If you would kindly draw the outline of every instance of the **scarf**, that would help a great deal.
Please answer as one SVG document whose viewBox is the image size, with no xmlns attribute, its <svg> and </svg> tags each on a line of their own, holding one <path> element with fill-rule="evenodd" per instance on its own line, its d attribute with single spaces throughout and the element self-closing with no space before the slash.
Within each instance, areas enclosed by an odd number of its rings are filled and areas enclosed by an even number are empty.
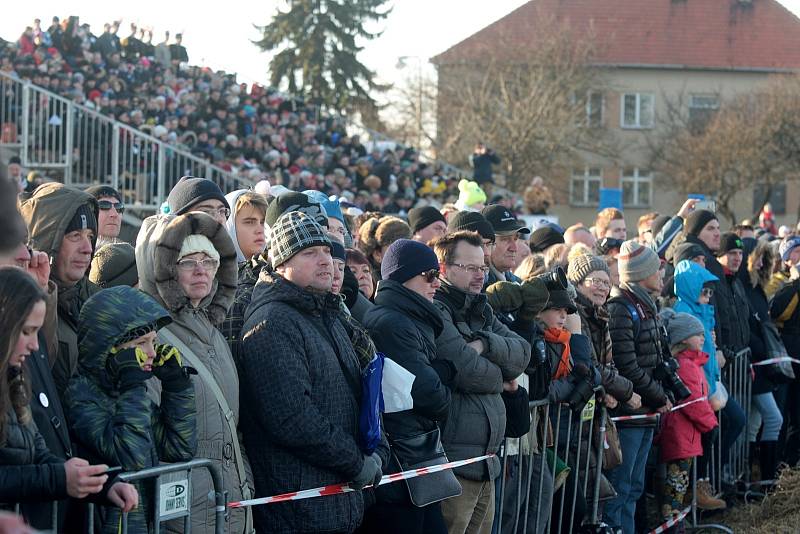
<svg viewBox="0 0 800 534">
<path fill-rule="evenodd" d="M 554 375 L 554 379 L 558 379 L 568 376 L 572 369 L 570 358 L 570 347 L 569 345 L 571 334 L 568 330 L 561 328 L 546 328 L 544 334 L 546 342 L 562 344 L 564 348 L 562 352 L 561 357 Z"/>
</svg>

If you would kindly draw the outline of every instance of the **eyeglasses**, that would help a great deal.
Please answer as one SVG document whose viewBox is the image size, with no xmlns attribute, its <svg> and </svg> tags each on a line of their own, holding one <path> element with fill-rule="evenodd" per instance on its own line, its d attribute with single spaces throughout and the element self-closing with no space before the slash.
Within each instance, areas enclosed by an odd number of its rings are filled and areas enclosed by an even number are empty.
<svg viewBox="0 0 800 534">
<path fill-rule="evenodd" d="M 451 263 L 450 265 L 458 267 L 464 269 L 467 273 L 471 274 L 475 274 L 479 273 L 485 274 L 490 271 L 488 266 L 482 265 L 477 265 L 471 264 L 467 265 L 455 263 Z"/>
<path fill-rule="evenodd" d="M 603 279 L 595 278 L 586 278 L 584 282 L 586 286 L 590 286 L 594 288 L 610 289 L 611 285 L 610 282 Z"/>
<path fill-rule="evenodd" d="M 198 267 L 202 267 L 203 270 L 207 271 L 211 271 L 217 268 L 219 264 L 219 261 L 213 258 L 208 258 L 201 260 L 186 258 L 178 261 L 177 264 L 178 269 L 187 272 L 193 272 Z"/>
<path fill-rule="evenodd" d="M 438 269 L 430 269 L 432 270 L 425 271 L 420 274 L 425 280 L 428 284 L 432 283 L 439 278 L 440 272 Z"/>
<path fill-rule="evenodd" d="M 125 205 L 121 202 L 113 202 L 106 200 L 102 200 L 98 201 L 99 210 L 105 211 L 110 210 L 112 207 L 120 214 L 124 213 Z"/>
<path fill-rule="evenodd" d="M 713 297 L 714 292 L 714 288 L 703 288 L 701 291 L 701 296 L 710 298 Z"/>
<path fill-rule="evenodd" d="M 220 215 L 227 219 L 230 215 L 231 212 L 229 208 L 222 207 L 222 208 L 198 207 L 193 209 L 193 211 L 199 211 L 211 216 L 211 217 L 215 217 L 216 215 Z"/>
<path fill-rule="evenodd" d="M 495 247 L 496 246 L 496 242 L 494 241 L 484 241 L 483 244 L 483 246 L 488 248 L 491 249 Z"/>
</svg>

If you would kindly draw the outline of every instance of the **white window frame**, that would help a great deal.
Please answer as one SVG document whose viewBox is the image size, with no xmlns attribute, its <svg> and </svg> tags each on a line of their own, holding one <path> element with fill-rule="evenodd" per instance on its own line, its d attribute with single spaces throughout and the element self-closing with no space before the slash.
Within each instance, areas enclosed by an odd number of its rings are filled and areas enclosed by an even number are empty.
<svg viewBox="0 0 800 534">
<path fill-rule="evenodd" d="M 570 178 L 570 190 L 569 203 L 573 206 L 599 206 L 599 195 L 597 201 L 590 200 L 589 195 L 590 188 L 589 187 L 590 182 L 598 182 L 598 196 L 603 184 L 602 168 L 585 166 L 582 170 L 578 168 L 574 169 Z M 584 189 L 581 196 L 583 200 L 577 201 L 574 200 L 574 194 L 576 190 L 576 186 Z M 591 174 L 592 170 L 597 170 L 598 174 Z"/>
<path fill-rule="evenodd" d="M 620 185 L 623 192 L 623 208 L 648 208 L 652 206 L 653 194 L 653 174 L 651 170 L 645 174 L 642 171 L 646 170 L 638 167 L 623 168 L 620 180 Z M 624 187 L 627 182 L 633 184 L 633 195 L 634 202 L 631 204 L 626 204 L 624 200 Z M 646 203 L 639 203 L 639 188 L 641 183 L 649 183 L 649 194 Z M 633 174 L 626 174 L 630 169 Z"/>
<path fill-rule="evenodd" d="M 655 95 L 652 93 L 644 92 L 628 93 L 622 93 L 620 100 L 620 127 L 623 129 L 650 129 L 654 127 L 655 123 Z M 636 113 L 635 123 L 631 124 L 626 124 L 625 119 L 625 99 L 630 96 L 635 97 Z M 642 97 L 646 97 L 650 98 L 652 105 L 652 115 L 650 123 L 643 123 L 641 114 L 642 108 Z"/>
</svg>

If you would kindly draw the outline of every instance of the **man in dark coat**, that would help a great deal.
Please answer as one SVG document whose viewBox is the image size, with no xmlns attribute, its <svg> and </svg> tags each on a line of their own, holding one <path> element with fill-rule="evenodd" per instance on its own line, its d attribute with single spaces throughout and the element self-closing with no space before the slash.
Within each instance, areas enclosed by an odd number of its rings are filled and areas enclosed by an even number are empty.
<svg viewBox="0 0 800 534">
<path fill-rule="evenodd" d="M 516 379 L 525 369 L 530 359 L 530 344 L 509 329 L 495 317 L 485 295 L 481 293 L 486 269 L 480 233 L 463 231 L 444 236 L 433 243 L 442 276 L 442 284 L 435 294 L 435 303 L 442 313 L 445 328 L 436 339 L 437 359 L 451 361 L 457 370 L 448 417 L 443 426 L 442 442 L 450 460 L 460 460 L 487 454 L 497 454 L 505 432 L 506 412 L 502 394 L 527 396 L 526 391 L 517 385 Z M 494 516 L 494 481 L 500 474 L 500 460 L 496 456 L 488 461 L 455 469 L 464 493 L 442 503 L 443 514 L 450 532 L 480 533 L 490 530 Z"/>
<path fill-rule="evenodd" d="M 478 184 L 482 186 L 493 183 L 493 177 L 492 164 L 500 164 L 500 159 L 493 150 L 489 149 L 482 142 L 477 144 L 471 159 L 474 170 L 473 178 Z"/>
<path fill-rule="evenodd" d="M 364 455 L 358 444 L 359 403 L 361 399 L 359 362 L 339 317 L 339 299 L 330 293 L 333 276 L 331 245 L 324 229 L 308 215 L 293 211 L 281 216 L 272 228 L 271 254 L 274 271 L 262 270 L 246 315 L 240 363 L 242 403 L 250 408 L 242 412 L 242 427 L 245 445 L 250 456 L 257 496 L 265 496 L 349 481 L 358 488 L 378 482 L 384 459 L 377 454 Z M 256 530 L 266 532 L 353 532 L 361 523 L 365 507 L 363 492 L 354 492 L 313 500 L 301 500 L 253 508 Z"/>
<path fill-rule="evenodd" d="M 641 396 L 641 407 L 635 410 L 624 404 L 619 404 L 618 415 L 636 415 L 655 412 L 666 413 L 672 406 L 662 385 L 654 376 L 655 369 L 661 362 L 661 343 L 655 298 L 660 294 L 663 287 L 663 272 L 659 258 L 653 250 L 634 241 L 625 241 L 619 255 L 620 286 L 613 289 L 608 305 L 609 315 L 609 327 L 612 344 L 613 360 L 620 374 L 631 381 L 635 392 Z M 646 461 L 652 444 L 656 422 L 656 417 L 618 423 L 619 436 L 624 462 L 606 475 L 619 495 L 606 503 L 605 520 L 609 525 L 621 528 L 625 534 L 634 534 L 634 518 L 636 503 L 644 489 Z"/>
</svg>

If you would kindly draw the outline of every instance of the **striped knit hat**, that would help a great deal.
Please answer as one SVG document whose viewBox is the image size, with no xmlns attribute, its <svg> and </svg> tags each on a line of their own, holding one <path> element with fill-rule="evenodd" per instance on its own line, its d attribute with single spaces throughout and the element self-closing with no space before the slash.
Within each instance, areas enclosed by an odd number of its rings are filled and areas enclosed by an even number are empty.
<svg viewBox="0 0 800 534">
<path fill-rule="evenodd" d="M 304 249 L 316 246 L 326 246 L 331 248 L 331 242 L 324 228 L 309 215 L 298 211 L 291 211 L 280 216 L 272 227 L 272 238 L 270 252 L 274 269 L 287 261 L 293 256 Z"/>
<path fill-rule="evenodd" d="M 618 258 L 620 279 L 623 282 L 639 282 L 649 277 L 658 272 L 661 266 L 661 262 L 655 251 L 648 247 L 644 246 L 633 240 L 629 240 L 622 244 Z"/>
<path fill-rule="evenodd" d="M 567 279 L 574 285 L 580 285 L 591 272 L 602 271 L 610 275 L 607 263 L 601 257 L 588 254 L 584 254 L 570 259 L 567 271 Z"/>
</svg>

